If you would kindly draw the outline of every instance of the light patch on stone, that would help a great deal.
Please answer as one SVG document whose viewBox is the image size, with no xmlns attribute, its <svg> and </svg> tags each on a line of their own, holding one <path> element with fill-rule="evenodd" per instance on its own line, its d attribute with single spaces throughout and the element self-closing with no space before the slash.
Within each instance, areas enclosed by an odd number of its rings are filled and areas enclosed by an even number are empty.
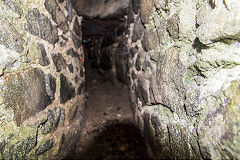
<svg viewBox="0 0 240 160">
<path fill-rule="evenodd" d="M 240 37 L 240 9 L 239 11 L 240 5 L 240 1 L 238 0 L 216 0 L 215 5 L 216 5 L 214 9 L 208 14 L 200 13 L 198 15 L 198 19 L 202 19 L 201 23 L 197 31 L 197 37 L 199 37 L 199 40 L 204 44 L 210 44 L 223 39 L 239 39 Z M 200 12 L 205 12 L 205 10 L 209 10 L 207 6 L 205 4 L 202 9 L 201 7 Z"/>
<path fill-rule="evenodd" d="M 194 34 L 195 29 L 196 9 L 196 5 L 192 0 L 186 3 L 182 3 L 181 8 L 179 15 L 180 20 L 179 27 L 179 36 L 181 40 L 182 41 L 186 41 L 188 40 L 189 42 L 193 41 L 195 37 L 195 32 Z"/>
<path fill-rule="evenodd" d="M 7 68 L 9 68 L 14 71 L 15 70 L 19 69 L 20 66 L 18 65 L 13 65 L 18 61 L 20 61 L 21 55 L 19 53 L 9 49 L 4 46 L 0 44 L 0 69 L 4 71 Z"/>
</svg>

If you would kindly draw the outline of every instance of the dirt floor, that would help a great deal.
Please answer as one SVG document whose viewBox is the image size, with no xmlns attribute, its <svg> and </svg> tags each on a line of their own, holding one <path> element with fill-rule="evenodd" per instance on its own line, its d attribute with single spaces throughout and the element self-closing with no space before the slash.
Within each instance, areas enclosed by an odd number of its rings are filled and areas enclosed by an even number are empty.
<svg viewBox="0 0 240 160">
<path fill-rule="evenodd" d="M 143 139 L 138 129 L 135 125 L 133 121 L 133 117 L 129 102 L 128 95 L 128 91 L 127 86 L 123 85 L 119 82 L 115 81 L 115 83 L 104 79 L 97 71 L 88 67 L 86 78 L 87 83 L 86 90 L 88 95 L 87 104 L 87 116 L 86 125 L 81 135 L 81 140 L 77 143 L 77 147 L 75 153 L 71 154 L 69 158 L 74 159 L 121 159 L 125 160 L 132 159 L 148 159 L 147 150 Z"/>
</svg>

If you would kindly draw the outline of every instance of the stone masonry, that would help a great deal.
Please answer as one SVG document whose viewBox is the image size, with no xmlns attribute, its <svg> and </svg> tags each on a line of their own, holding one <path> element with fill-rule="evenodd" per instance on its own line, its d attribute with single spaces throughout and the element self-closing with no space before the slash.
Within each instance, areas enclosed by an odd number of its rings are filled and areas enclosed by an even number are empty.
<svg viewBox="0 0 240 160">
<path fill-rule="evenodd" d="M 0 99 L 0 159 L 45 159 L 63 157 L 73 146 L 84 120 L 84 93 L 78 91 L 84 89 L 84 75 L 80 72 L 84 71 L 84 57 L 81 45 L 81 17 L 77 16 L 71 5 L 70 0 L 64 0 L 60 1 L 54 0 L 1 0 L 0 3 Z M 69 55 L 69 50 L 75 56 Z"/>
</svg>

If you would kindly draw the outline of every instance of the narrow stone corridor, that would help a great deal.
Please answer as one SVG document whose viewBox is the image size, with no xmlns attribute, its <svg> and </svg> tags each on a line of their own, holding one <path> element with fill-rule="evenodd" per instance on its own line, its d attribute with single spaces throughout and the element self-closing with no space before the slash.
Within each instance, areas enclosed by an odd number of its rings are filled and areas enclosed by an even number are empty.
<svg viewBox="0 0 240 160">
<path fill-rule="evenodd" d="M 13 160 L 82 159 L 119 159 L 123 160 L 134 159 L 240 159 L 240 35 L 240 0 L 36 0 L 0 0 L 0 159 Z"/>
<path fill-rule="evenodd" d="M 94 19 L 92 20 L 83 20 L 82 24 L 83 36 L 83 45 L 85 56 L 85 76 L 86 84 L 85 88 L 86 92 L 86 121 L 85 126 L 81 132 L 80 141 L 76 143 L 76 150 L 67 158 L 94 159 L 147 159 L 148 157 L 145 142 L 137 125 L 135 124 L 129 98 L 129 91 L 127 85 L 120 82 L 117 78 L 115 66 L 115 59 L 119 38 L 123 31 L 122 25 L 123 21 L 117 19 L 115 20 L 106 20 Z"/>
<path fill-rule="evenodd" d="M 127 86 L 122 84 L 116 80 L 114 84 L 110 81 L 104 79 L 102 75 L 100 75 L 98 71 L 94 69 L 88 64 L 84 67 L 86 67 L 86 89 L 87 97 L 86 122 L 85 127 L 82 131 L 80 141 L 76 143 L 76 150 L 65 158 L 82 159 L 140 159 L 148 159 L 147 151 L 144 140 L 139 129 L 137 127 L 133 119 L 133 115 L 130 106 L 129 99 L 129 95 L 128 91 Z"/>
</svg>

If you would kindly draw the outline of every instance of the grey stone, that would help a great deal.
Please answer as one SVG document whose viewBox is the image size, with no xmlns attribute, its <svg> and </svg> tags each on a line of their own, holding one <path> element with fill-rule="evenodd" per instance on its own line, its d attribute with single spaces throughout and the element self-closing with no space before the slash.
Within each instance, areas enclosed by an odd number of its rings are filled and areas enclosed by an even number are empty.
<svg viewBox="0 0 240 160">
<path fill-rule="evenodd" d="M 84 74 L 84 69 L 82 67 L 80 70 L 80 77 L 84 77 L 85 73 Z"/>
<path fill-rule="evenodd" d="M 197 36 L 202 43 L 207 45 L 223 39 L 239 39 L 240 31 L 240 25 L 239 21 L 240 11 L 239 13 L 240 2 L 236 0 L 226 0 L 222 2 L 218 1 L 217 2 L 216 4 L 214 0 L 215 6 L 213 9 L 207 1 L 199 10 L 199 12 L 197 18 L 199 25 L 200 25 L 197 30 Z"/>
<path fill-rule="evenodd" d="M 20 16 L 22 16 L 23 12 L 23 11 L 20 5 L 17 1 L 13 0 L 4 0 L 4 2 L 3 0 L 4 4 L 6 4 L 9 8 L 15 12 Z"/>
<path fill-rule="evenodd" d="M 82 37 L 82 31 L 81 27 L 77 18 L 75 18 L 73 29 L 73 30 L 77 36 Z"/>
<path fill-rule="evenodd" d="M 49 59 L 48 59 L 44 44 L 39 43 L 37 44 L 38 56 L 38 63 L 43 66 L 46 66 L 50 64 Z"/>
<path fill-rule="evenodd" d="M 144 31 L 144 27 L 141 21 L 141 20 L 139 13 L 136 19 L 135 18 L 133 32 L 132 41 L 135 42 L 139 39 L 140 39 Z"/>
<path fill-rule="evenodd" d="M 136 47 L 132 47 L 130 48 L 131 58 L 133 58 L 138 51 L 138 48 Z"/>
<path fill-rule="evenodd" d="M 74 45 L 77 49 L 80 48 L 81 44 L 82 45 L 81 41 L 82 42 L 80 38 L 79 38 L 75 35 L 72 33 L 71 36 L 72 40 L 74 44 Z"/>
<path fill-rule="evenodd" d="M 27 22 L 25 25 L 25 30 L 29 32 L 35 36 L 38 36 L 43 39 L 47 41 L 52 44 L 55 44 L 58 40 L 58 32 L 55 26 L 52 25 L 51 22 L 44 14 L 40 13 L 38 9 L 37 8 L 33 8 L 35 9 L 28 11 L 28 12 L 25 17 L 26 17 Z"/>
<path fill-rule="evenodd" d="M 73 48 L 70 49 L 66 51 L 68 52 L 66 52 L 67 54 L 68 55 L 72 57 L 73 58 L 79 58 L 79 55 L 75 52 Z"/>
<path fill-rule="evenodd" d="M 135 17 L 134 19 L 134 13 L 132 9 L 130 9 L 128 10 L 127 19 L 127 24 L 129 25 L 134 22 Z M 128 35 L 130 32 L 130 30 L 128 30 Z"/>
<path fill-rule="evenodd" d="M 62 11 L 59 6 L 56 0 L 46 0 L 44 4 L 46 9 L 47 9 L 47 10 L 51 15 L 53 19 L 57 24 L 59 27 L 60 25 L 60 28 L 64 30 L 64 34 L 66 31 L 66 19 L 63 12 Z"/>
<path fill-rule="evenodd" d="M 62 103 L 66 103 L 67 101 L 75 96 L 75 89 L 74 89 L 72 84 L 69 82 L 68 81 L 66 77 L 62 74 L 60 74 L 60 102 Z"/>
<path fill-rule="evenodd" d="M 142 45 L 145 50 L 145 51 L 149 51 L 157 48 L 159 45 L 160 44 L 159 39 L 157 34 L 156 29 L 152 29 L 148 30 L 145 30 L 144 33 L 142 41 Z"/>
<path fill-rule="evenodd" d="M 82 82 L 78 89 L 78 95 L 79 95 L 85 92 L 85 82 Z"/>
<path fill-rule="evenodd" d="M 134 13 L 137 13 L 139 11 L 140 7 L 140 5 L 139 0 L 132 0 L 132 6 Z"/>
<path fill-rule="evenodd" d="M 138 97 L 143 101 L 143 104 L 148 104 L 150 101 L 149 86 L 149 82 L 145 77 L 141 75 L 141 76 L 138 77 L 137 93 Z"/>
<path fill-rule="evenodd" d="M 127 84 L 128 80 L 127 73 L 128 75 L 128 50 L 125 44 L 125 40 L 123 38 L 119 44 L 118 48 L 116 52 L 115 60 L 116 70 L 117 77 L 120 82 Z"/>
<path fill-rule="evenodd" d="M 53 62 L 56 68 L 56 71 L 59 72 L 63 69 L 65 69 L 67 65 L 66 62 L 66 61 L 60 53 L 56 53 L 58 54 L 53 54 L 52 57 Z"/>
<path fill-rule="evenodd" d="M 153 69 L 150 59 L 149 55 L 147 55 L 144 59 L 142 69 L 144 70 L 142 71 L 152 70 Z"/>
<path fill-rule="evenodd" d="M 32 68 L 25 71 L 15 72 L 17 73 L 6 75 L 4 79 L 3 78 L 4 86 L 3 84 L 0 88 L 2 97 L 3 95 L 4 102 L 7 106 L 9 108 L 13 109 L 14 111 L 16 123 L 19 125 L 25 120 L 30 117 L 45 109 L 47 105 L 51 104 L 51 99 L 47 93 L 46 82 L 44 73 L 40 69 L 36 69 Z"/>
<path fill-rule="evenodd" d="M 73 73 L 73 65 L 71 64 L 66 65 L 68 66 L 68 70 L 72 73 Z"/>
<path fill-rule="evenodd" d="M 154 153 L 156 153 L 156 150 L 158 148 L 155 148 L 155 139 L 153 133 L 153 128 L 151 124 L 151 112 L 144 112 L 143 115 L 144 127 L 144 131 L 143 133 L 145 138 L 149 144 L 151 144 L 150 146 L 153 151 L 155 151 Z"/>
<path fill-rule="evenodd" d="M 0 36 L 0 44 L 4 45 L 5 47 L 13 50 L 17 52 L 23 52 L 24 48 L 24 45 L 25 41 L 21 35 L 12 24 L 8 22 L 5 18 L 1 17 L 0 18 L 0 31 L 1 29 Z"/>
<path fill-rule="evenodd" d="M 132 75 L 131 73 L 132 77 L 133 80 L 137 79 L 137 75 L 136 72 L 132 71 Z"/>
<path fill-rule="evenodd" d="M 173 39 L 177 39 L 178 38 L 179 30 L 179 26 L 180 20 L 178 15 L 176 14 L 175 13 L 172 17 L 167 20 L 167 30 L 169 33 L 171 37 L 172 35 Z"/>
<path fill-rule="evenodd" d="M 40 146 L 39 147 L 36 151 L 35 155 L 36 154 L 38 156 L 42 155 L 44 153 L 48 150 L 52 148 L 53 147 L 53 143 L 54 143 L 52 139 L 49 139 L 47 140 Z"/>
<path fill-rule="evenodd" d="M 157 78 L 158 90 L 160 94 L 161 100 L 161 104 L 162 104 L 169 107 L 173 111 L 179 113 L 177 114 L 182 114 L 184 111 L 185 91 L 185 87 L 184 87 L 182 79 L 186 69 L 185 68 L 181 62 L 179 58 L 179 52 L 177 48 L 173 47 L 171 47 L 163 53 L 160 54 L 159 57 L 157 64 Z"/>
<path fill-rule="evenodd" d="M 8 142 L 3 141 L 1 144 L 2 146 L 1 150 L 2 158 L 7 159 L 27 159 L 27 155 L 37 144 L 37 142 L 36 135 L 32 136 L 30 136 L 23 140 L 17 142 L 17 143 L 10 145 L 10 143 Z"/>
<path fill-rule="evenodd" d="M 50 97 L 50 98 L 52 102 L 55 98 L 56 86 L 56 77 L 55 79 L 52 75 L 48 74 L 49 75 L 45 75 L 45 82 L 47 95 Z"/>
<path fill-rule="evenodd" d="M 71 4 L 70 0 L 66 0 L 66 6 L 65 7 L 68 13 L 67 18 L 68 22 L 71 22 L 72 20 L 72 2 Z"/>
<path fill-rule="evenodd" d="M 151 14 L 152 13 L 154 9 L 154 5 L 153 1 L 145 0 L 141 0 L 140 3 L 140 11 L 141 19 L 143 23 L 147 23 Z"/>
<path fill-rule="evenodd" d="M 140 71 L 142 68 L 142 63 L 141 56 L 139 54 L 137 57 L 135 66 L 138 71 Z"/>
<path fill-rule="evenodd" d="M 46 122 L 42 124 L 41 130 L 42 134 L 47 134 L 53 132 L 58 126 L 58 125 L 63 123 L 64 121 L 64 116 L 65 118 L 64 111 L 62 108 L 58 107 L 54 107 L 53 109 L 49 109 L 47 113 L 47 120 Z"/>
<path fill-rule="evenodd" d="M 129 6 L 130 2 L 130 0 L 113 0 L 115 1 L 109 0 L 99 0 L 97 1 L 93 0 L 83 1 L 73 0 L 71 1 L 72 3 L 74 8 L 78 14 L 79 15 L 84 17 L 93 19 L 98 17 L 102 19 L 113 18 L 118 18 L 123 17 L 126 13 L 127 15 L 127 10 Z"/>
<path fill-rule="evenodd" d="M 150 98 L 151 104 L 158 104 L 162 101 L 161 100 L 159 96 L 160 95 L 158 89 L 156 77 L 156 72 L 153 72 L 153 73 L 150 78 L 150 88 L 149 86 Z"/>
</svg>

